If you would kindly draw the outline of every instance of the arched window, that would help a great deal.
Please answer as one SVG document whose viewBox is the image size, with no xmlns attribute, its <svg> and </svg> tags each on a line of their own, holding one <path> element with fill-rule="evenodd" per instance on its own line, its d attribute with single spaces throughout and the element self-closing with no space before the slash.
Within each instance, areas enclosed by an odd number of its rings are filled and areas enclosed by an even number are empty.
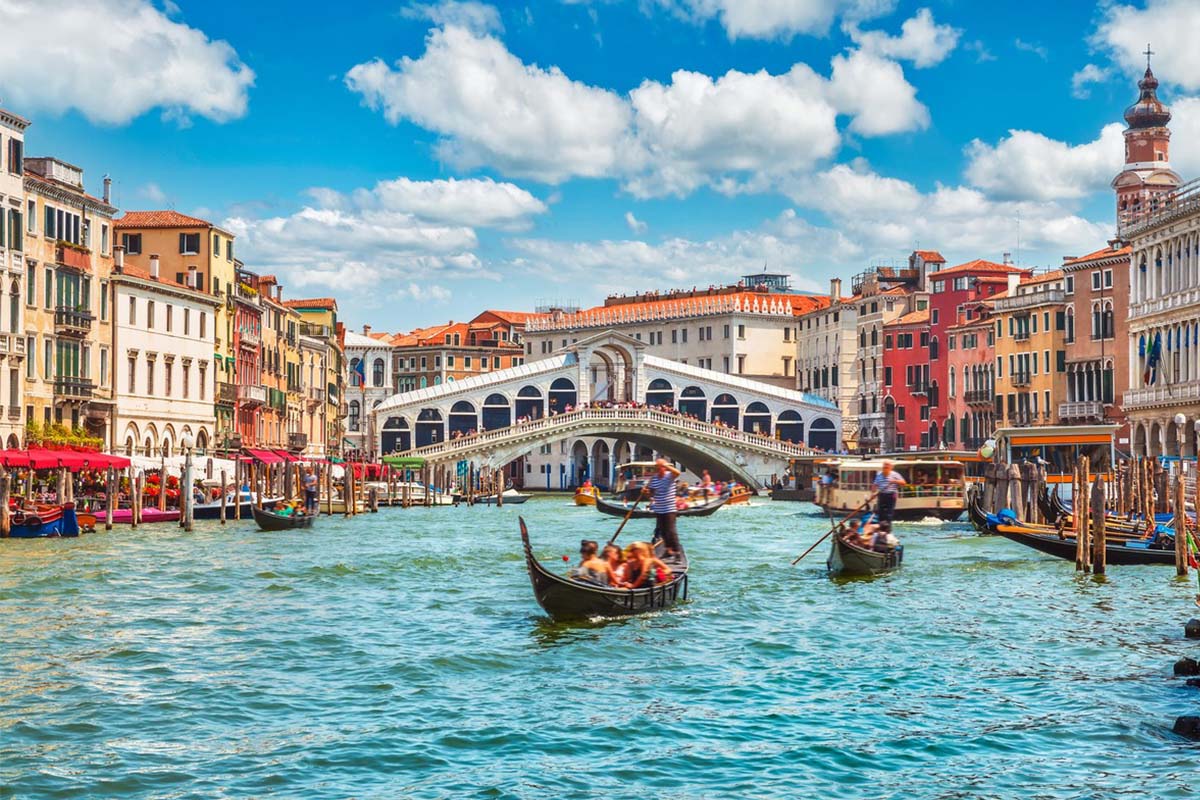
<svg viewBox="0 0 1200 800">
<path fill-rule="evenodd" d="M 1114 318 L 1113 305 L 1111 301 L 1105 301 L 1103 304 L 1101 327 L 1102 338 L 1107 339 L 1114 337 Z"/>
<path fill-rule="evenodd" d="M 357 387 L 361 386 L 360 369 L 361 371 L 361 359 L 357 357 L 350 359 L 350 383 L 352 387 Z"/>
<path fill-rule="evenodd" d="M 352 432 L 358 432 L 360 429 L 361 406 L 358 400 L 351 400 L 348 405 L 348 430 Z"/>
<path fill-rule="evenodd" d="M 373 363 L 372 370 L 372 378 L 373 386 L 380 387 L 384 386 L 385 370 L 385 363 L 383 358 L 376 358 Z"/>
</svg>

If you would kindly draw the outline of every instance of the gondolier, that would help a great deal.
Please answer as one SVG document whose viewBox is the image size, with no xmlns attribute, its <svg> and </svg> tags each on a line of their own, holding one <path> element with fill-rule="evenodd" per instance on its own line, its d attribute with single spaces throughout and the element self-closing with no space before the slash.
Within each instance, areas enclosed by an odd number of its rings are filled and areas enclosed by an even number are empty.
<svg viewBox="0 0 1200 800">
<path fill-rule="evenodd" d="M 888 460 L 884 460 L 874 480 L 874 488 L 877 494 L 877 516 L 881 521 L 892 522 L 894 516 L 899 487 L 907 482 L 904 477 L 894 470 L 892 462 Z"/>
<path fill-rule="evenodd" d="M 318 506 L 318 479 L 311 467 L 307 467 L 305 473 L 303 480 L 303 484 L 305 495 L 305 501 L 304 505 L 306 514 L 315 514 Z"/>
<path fill-rule="evenodd" d="M 681 551 L 676 527 L 677 500 L 676 495 L 676 480 L 681 473 L 680 470 L 671 465 L 662 457 L 656 461 L 656 474 L 647 481 L 645 490 L 652 497 L 651 510 L 656 516 L 655 539 L 663 539 L 668 557 Z"/>
</svg>

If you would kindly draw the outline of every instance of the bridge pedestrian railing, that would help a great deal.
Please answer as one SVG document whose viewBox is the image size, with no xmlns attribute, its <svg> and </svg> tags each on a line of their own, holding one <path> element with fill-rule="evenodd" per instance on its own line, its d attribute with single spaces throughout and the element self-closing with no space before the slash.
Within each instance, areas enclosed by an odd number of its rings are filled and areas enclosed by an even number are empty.
<svg viewBox="0 0 1200 800">
<path fill-rule="evenodd" d="M 604 435 L 595 430 L 596 423 L 614 423 L 627 430 L 630 426 L 681 437 L 698 438 L 713 444 L 736 447 L 779 458 L 791 458 L 820 453 L 809 446 L 693 419 L 677 414 L 645 408 L 587 408 L 515 424 L 509 427 L 487 431 L 410 450 L 404 454 L 436 461 L 455 459 L 499 446 L 515 444 L 522 440 L 545 440 L 553 436 L 564 436 L 576 429 L 588 428 L 588 435 Z"/>
</svg>

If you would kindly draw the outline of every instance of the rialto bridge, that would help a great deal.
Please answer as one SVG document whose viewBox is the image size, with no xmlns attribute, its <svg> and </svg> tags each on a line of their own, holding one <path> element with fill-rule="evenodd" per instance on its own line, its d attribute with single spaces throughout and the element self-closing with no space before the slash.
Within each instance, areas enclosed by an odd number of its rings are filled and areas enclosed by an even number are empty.
<svg viewBox="0 0 1200 800">
<path fill-rule="evenodd" d="M 580 340 L 542 359 L 519 366 L 395 395 L 374 408 L 378 453 L 408 452 L 438 464 L 466 460 L 498 468 L 549 443 L 591 437 L 608 437 L 666 454 L 695 471 L 708 467 L 715 477 L 735 477 L 757 487 L 767 475 L 783 473 L 789 459 L 816 449 L 835 450 L 839 445 L 841 421 L 837 405 L 812 395 L 644 354 L 645 343 L 612 330 Z M 634 450 L 619 453 L 615 446 L 607 463 L 610 468 Z M 609 472 L 597 464 L 593 468 L 597 476 Z"/>
</svg>

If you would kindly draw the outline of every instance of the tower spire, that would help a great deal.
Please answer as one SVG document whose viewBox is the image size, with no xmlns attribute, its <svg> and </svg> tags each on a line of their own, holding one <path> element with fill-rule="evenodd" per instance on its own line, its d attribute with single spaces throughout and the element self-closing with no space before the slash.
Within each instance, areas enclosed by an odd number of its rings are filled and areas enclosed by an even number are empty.
<svg viewBox="0 0 1200 800">
<path fill-rule="evenodd" d="M 1147 71 L 1150 71 L 1151 67 L 1151 57 L 1155 52 L 1151 50 L 1150 43 L 1148 43 L 1146 51 L 1143 53 L 1146 55 L 1147 63 Z"/>
</svg>

